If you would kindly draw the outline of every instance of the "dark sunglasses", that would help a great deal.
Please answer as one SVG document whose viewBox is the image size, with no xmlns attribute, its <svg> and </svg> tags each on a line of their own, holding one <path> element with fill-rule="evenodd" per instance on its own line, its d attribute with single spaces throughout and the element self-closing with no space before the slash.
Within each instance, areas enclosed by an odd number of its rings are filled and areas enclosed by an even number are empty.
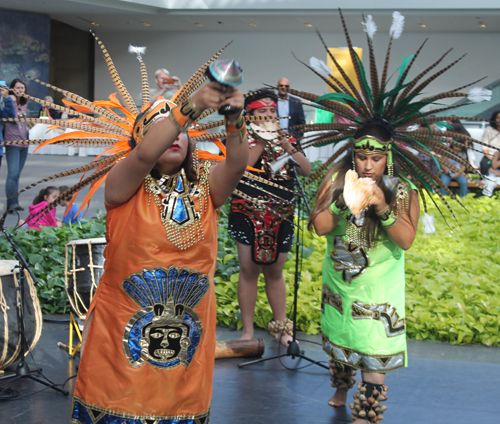
<svg viewBox="0 0 500 424">
<path fill-rule="evenodd" d="M 281 87 L 285 87 L 287 88 L 290 86 L 288 85 L 283 85 L 281 84 L 277 86 Z"/>
</svg>

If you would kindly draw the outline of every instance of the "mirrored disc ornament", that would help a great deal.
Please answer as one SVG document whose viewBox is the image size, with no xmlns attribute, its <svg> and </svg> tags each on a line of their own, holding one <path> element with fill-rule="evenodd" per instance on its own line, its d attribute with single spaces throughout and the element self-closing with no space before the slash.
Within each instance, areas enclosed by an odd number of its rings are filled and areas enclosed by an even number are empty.
<svg viewBox="0 0 500 424">
<path fill-rule="evenodd" d="M 243 78 L 242 69 L 237 61 L 233 59 L 219 59 L 214 61 L 209 65 L 209 69 L 210 73 L 216 81 L 222 84 L 229 86 L 235 86 L 239 85 L 243 82 Z"/>
</svg>

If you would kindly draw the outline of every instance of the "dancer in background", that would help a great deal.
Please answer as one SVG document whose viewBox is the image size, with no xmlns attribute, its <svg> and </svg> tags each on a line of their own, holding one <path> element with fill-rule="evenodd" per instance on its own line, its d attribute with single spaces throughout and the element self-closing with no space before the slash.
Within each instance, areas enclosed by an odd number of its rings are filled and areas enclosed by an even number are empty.
<svg viewBox="0 0 500 424">
<path fill-rule="evenodd" d="M 229 233 L 236 243 L 240 268 L 238 284 L 238 296 L 243 324 L 242 339 L 253 339 L 254 310 L 257 297 L 257 284 L 260 273 L 264 275 L 267 295 L 274 319 L 269 325 L 269 330 L 285 347 L 292 338 L 292 322 L 286 318 L 286 288 L 283 271 L 287 256 L 293 245 L 294 187 L 293 165 L 289 160 L 275 172 L 271 169 L 271 163 L 287 152 L 296 163 L 298 173 L 306 176 L 310 174 L 311 166 L 303 154 L 297 150 L 294 137 L 288 139 L 275 120 L 272 125 L 275 132 L 265 132 L 269 121 L 252 121 L 249 142 L 250 149 L 248 165 L 265 172 L 255 174 L 277 185 L 274 187 L 256 184 L 272 194 L 264 194 L 258 189 L 241 183 L 238 188 L 243 194 L 259 200 L 265 207 L 237 195 L 232 197 L 229 219 Z M 245 98 L 245 114 L 249 116 L 260 116 L 275 119 L 277 115 L 276 95 L 272 91 L 263 89 Z"/>
</svg>

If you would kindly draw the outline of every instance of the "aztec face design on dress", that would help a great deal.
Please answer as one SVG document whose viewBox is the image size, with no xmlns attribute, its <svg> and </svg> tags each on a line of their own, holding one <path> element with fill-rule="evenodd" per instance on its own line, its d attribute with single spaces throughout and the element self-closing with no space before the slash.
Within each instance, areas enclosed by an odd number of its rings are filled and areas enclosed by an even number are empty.
<svg viewBox="0 0 500 424">
<path fill-rule="evenodd" d="M 188 368 L 199 344 L 203 333 L 203 326 L 195 308 L 204 297 L 209 287 L 209 281 L 207 276 L 187 268 L 180 268 L 172 265 L 168 269 L 161 267 L 146 269 L 139 273 L 134 273 L 123 281 L 122 288 L 141 308 L 131 318 L 125 328 L 123 336 L 123 346 L 125 354 L 133 368 L 137 368 L 146 363 L 156 368 L 167 369 L 174 368 L 181 364 Z"/>
</svg>

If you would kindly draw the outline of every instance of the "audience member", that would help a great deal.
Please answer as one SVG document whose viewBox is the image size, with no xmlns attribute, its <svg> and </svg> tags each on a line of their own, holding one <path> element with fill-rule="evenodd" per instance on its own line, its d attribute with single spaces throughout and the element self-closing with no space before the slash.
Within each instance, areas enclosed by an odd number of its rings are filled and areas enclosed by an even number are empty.
<svg viewBox="0 0 500 424">
<path fill-rule="evenodd" d="M 77 205 L 73 203 L 68 211 L 65 210 L 65 214 L 62 220 L 62 224 L 75 224 L 84 217 L 82 212 L 78 213 L 78 209 L 79 209 Z M 59 187 L 59 192 L 64 193 L 68 188 L 67 184 Z M 59 203 L 65 208 L 69 206 L 69 200 L 64 200 Z"/>
<path fill-rule="evenodd" d="M 489 197 L 493 197 L 493 192 L 497 185 L 500 184 L 500 155 L 498 151 L 495 151 L 493 158 L 491 162 L 491 166 L 488 171 L 488 177 L 483 180 L 483 189 L 482 194 Z"/>
<path fill-rule="evenodd" d="M 301 138 L 303 135 L 303 130 L 292 130 L 288 131 L 288 128 L 298 125 L 303 125 L 306 123 L 303 108 L 301 103 L 297 103 L 301 100 L 288 94 L 287 90 L 290 86 L 289 80 L 285 78 L 281 78 L 278 82 L 277 88 L 279 96 L 277 104 L 277 111 L 281 128 L 297 139 Z M 290 117 L 288 118 L 282 118 L 280 117 Z"/>
<path fill-rule="evenodd" d="M 14 196 L 19 192 L 19 181 L 28 153 L 28 145 L 22 144 L 5 146 L 5 153 L 8 171 L 5 187 L 5 191 L 7 199 L 7 210 L 11 213 L 24 210 L 19 204 L 18 196 Z M 28 94 L 26 85 L 21 79 L 15 78 L 10 85 L 10 97 L 14 103 L 15 117 L 26 117 L 27 113 L 27 105 L 28 101 L 25 97 L 15 94 L 16 92 Z M 28 139 L 27 123 L 17 122 L 6 122 L 4 129 L 4 141 L 19 141 Z"/>
<path fill-rule="evenodd" d="M 40 110 L 39 111 L 39 117 L 47 117 L 50 119 L 61 119 L 62 113 L 61 111 L 45 106 L 41 106 Z M 49 102 L 54 103 L 53 97 L 49 96 L 45 96 L 44 100 Z"/>
<path fill-rule="evenodd" d="M 164 97 L 169 100 L 181 86 L 181 80 L 176 76 L 170 77 L 169 71 L 164 68 L 160 68 L 155 73 L 155 79 L 157 87 L 150 90 L 150 103 L 153 104 L 157 97 Z"/>
<path fill-rule="evenodd" d="M 9 97 L 9 89 L 4 86 L 0 90 L 1 95 L 0 112 L 0 118 L 15 118 L 15 112 L 13 100 Z M 0 143 L 3 143 L 3 125 L 0 120 Z M 0 165 L 1 167 L 2 158 L 4 154 L 4 150 L 3 145 L 0 144 Z"/>
<path fill-rule="evenodd" d="M 499 130 L 500 118 L 500 110 L 496 110 L 492 115 L 489 122 L 490 126 L 486 128 L 482 138 L 482 142 L 498 148 L 500 148 L 500 134 Z M 488 175 L 488 172 L 492 162 L 495 149 L 483 146 L 483 150 L 484 156 L 480 164 L 481 173 L 484 175 Z"/>
<path fill-rule="evenodd" d="M 454 168 L 453 170 L 445 165 L 441 166 L 442 173 L 441 176 L 441 180 L 447 188 L 452 180 L 458 181 L 459 187 L 459 197 L 465 197 L 468 192 L 468 183 L 467 178 L 460 174 L 466 172 L 466 166 L 458 162 L 451 159 L 447 158 L 447 162 L 460 171 L 461 172 L 457 172 Z M 465 143 L 460 140 L 454 140 L 462 145 L 452 144 L 452 148 L 458 155 L 467 160 L 467 149 Z M 447 195 L 445 188 L 440 188 L 441 194 L 443 195 Z"/>
<path fill-rule="evenodd" d="M 56 199 L 60 193 L 58 187 L 50 186 L 40 190 L 38 195 L 34 198 L 33 203 L 29 208 L 29 214 L 25 221 L 19 221 L 18 225 L 26 224 L 28 229 L 33 229 L 41 230 L 40 226 L 62 227 L 62 221 L 56 217 L 56 208 L 45 214 L 40 217 L 35 216 Z"/>
</svg>

